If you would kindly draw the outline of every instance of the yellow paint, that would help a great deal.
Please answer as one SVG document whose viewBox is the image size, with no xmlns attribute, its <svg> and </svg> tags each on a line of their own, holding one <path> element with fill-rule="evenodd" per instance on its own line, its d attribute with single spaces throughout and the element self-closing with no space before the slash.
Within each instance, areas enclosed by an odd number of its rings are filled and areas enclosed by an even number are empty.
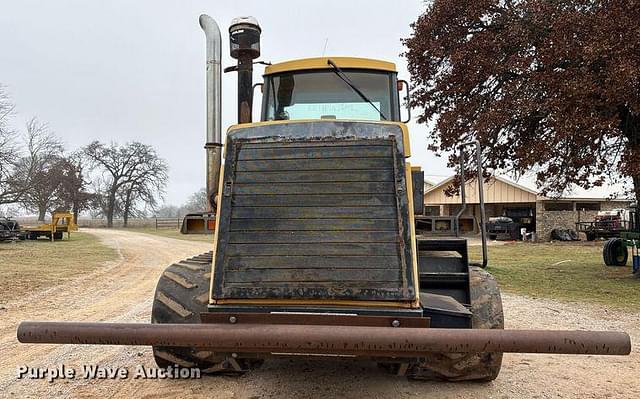
<svg viewBox="0 0 640 399">
<path fill-rule="evenodd" d="M 401 128 L 403 137 L 403 146 L 405 154 L 404 155 L 405 158 L 409 158 L 411 156 L 410 145 L 410 140 L 408 128 L 405 123 L 397 122 L 392 122 L 397 125 Z"/>
<path fill-rule="evenodd" d="M 302 119 L 300 120 L 281 120 L 265 121 L 232 125 L 227 130 L 227 134 L 233 134 L 233 131 L 240 129 L 272 125 L 296 123 L 321 123 L 323 122 L 330 123 L 336 120 L 327 121 L 329 120 L 315 119 Z M 370 121 L 348 120 L 339 120 L 346 122 L 355 122 L 383 124 L 398 126 L 402 130 L 404 153 L 405 151 L 405 159 L 411 156 L 409 133 L 407 125 L 401 122 L 389 121 Z"/>
<path fill-rule="evenodd" d="M 367 69 L 391 72 L 397 72 L 395 64 L 385 61 L 373 59 L 350 57 L 317 57 L 315 58 L 308 58 L 288 61 L 271 65 L 266 67 L 264 75 L 269 75 L 284 72 L 318 69 L 327 69 L 332 68 L 327 62 L 330 58 L 340 69 Z"/>
<path fill-rule="evenodd" d="M 408 161 L 405 167 L 405 178 L 407 187 L 407 191 L 409 212 L 409 219 L 411 243 L 412 263 L 412 270 L 414 283 L 416 291 L 416 298 L 412 306 L 416 308 L 420 307 L 419 291 L 420 287 L 418 270 L 417 253 L 414 210 L 413 195 L 413 191 L 411 174 L 412 166 Z"/>
<path fill-rule="evenodd" d="M 413 166 L 412 164 L 411 169 L 412 172 L 416 171 L 419 172 L 422 170 L 421 167 L 422 166 Z"/>
<path fill-rule="evenodd" d="M 72 231 L 78 231 L 78 225 L 73 220 L 73 214 L 69 212 L 53 212 L 52 215 L 51 223 L 47 223 L 36 226 L 23 226 L 23 230 L 27 232 L 50 233 L 51 237 L 51 241 L 54 241 L 54 234 L 57 232 L 66 232 L 68 240 Z"/>
<path fill-rule="evenodd" d="M 212 256 L 211 274 L 210 281 L 209 299 L 209 303 L 214 303 L 213 296 L 213 285 L 215 270 L 216 257 L 218 238 L 219 224 L 221 217 L 221 206 L 223 186 L 224 176 L 224 163 L 222 163 L 221 166 L 219 178 L 218 192 L 216 198 L 216 215 Z M 223 154 L 222 159 L 226 159 L 227 146 L 225 145 Z"/>
</svg>

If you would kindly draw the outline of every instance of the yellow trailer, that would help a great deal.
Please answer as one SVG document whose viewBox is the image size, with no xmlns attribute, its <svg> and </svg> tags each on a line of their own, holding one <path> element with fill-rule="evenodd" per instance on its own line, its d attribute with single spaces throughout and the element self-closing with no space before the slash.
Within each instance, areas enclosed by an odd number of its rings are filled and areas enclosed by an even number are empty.
<svg viewBox="0 0 640 399">
<path fill-rule="evenodd" d="M 67 233 L 67 238 L 70 239 L 70 235 L 72 231 L 78 231 L 78 226 L 73 220 L 73 215 L 69 212 L 53 212 L 52 215 L 51 222 L 38 225 L 39 226 L 25 226 L 22 231 L 25 238 L 31 240 L 35 240 L 41 237 L 46 237 L 53 241 L 62 239 L 65 232 Z"/>
</svg>

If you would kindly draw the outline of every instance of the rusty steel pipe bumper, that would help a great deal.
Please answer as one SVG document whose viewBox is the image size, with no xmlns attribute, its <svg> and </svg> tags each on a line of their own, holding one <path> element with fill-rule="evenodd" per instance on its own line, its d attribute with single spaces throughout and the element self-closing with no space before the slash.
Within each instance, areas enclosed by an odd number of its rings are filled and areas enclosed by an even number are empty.
<svg viewBox="0 0 640 399">
<path fill-rule="evenodd" d="M 187 347 L 205 347 L 217 352 L 301 354 L 325 354 L 392 357 L 419 357 L 436 352 L 459 353 L 482 352 L 552 353 L 561 354 L 629 355 L 631 348 L 630 336 L 622 332 L 594 331 L 499 330 L 377 327 L 312 325 L 250 324 L 161 324 L 113 323 L 49 322 L 26 321 L 19 324 L 17 332 L 18 340 L 23 343 L 178 346 Z"/>
</svg>

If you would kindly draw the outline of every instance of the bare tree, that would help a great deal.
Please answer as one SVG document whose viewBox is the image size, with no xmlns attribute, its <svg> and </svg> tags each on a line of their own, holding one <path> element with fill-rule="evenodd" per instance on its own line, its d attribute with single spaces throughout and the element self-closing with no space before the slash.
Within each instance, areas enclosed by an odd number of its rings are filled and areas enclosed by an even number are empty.
<svg viewBox="0 0 640 399">
<path fill-rule="evenodd" d="M 4 87 L 0 84 L 0 204 L 7 204 L 16 202 L 23 192 L 22 187 L 16 187 L 15 182 L 15 169 L 20 157 L 17 144 L 17 133 L 9 124 L 9 120 L 13 112 L 15 107 Z"/>
<path fill-rule="evenodd" d="M 94 167 L 101 168 L 105 191 L 102 195 L 105 206 L 105 211 L 108 227 L 113 227 L 113 220 L 117 207 L 120 206 L 126 219 L 132 211 L 132 204 L 137 201 L 141 201 L 151 206 L 155 206 L 155 198 L 162 195 L 167 179 L 167 166 L 165 161 L 160 158 L 151 146 L 137 142 L 130 143 L 120 146 L 114 143 L 108 145 L 95 141 L 84 148 L 84 152 Z"/>
<path fill-rule="evenodd" d="M 205 188 L 201 188 L 201 189 L 191 194 L 187 201 L 183 206 L 184 213 L 201 212 L 208 209 L 209 205 L 208 196 Z"/>
<path fill-rule="evenodd" d="M 46 124 L 42 123 L 35 117 L 27 122 L 26 148 L 28 153 L 21 159 L 16 172 L 25 189 L 19 201 L 29 210 L 38 212 L 38 221 L 44 221 L 46 214 L 55 204 L 63 178 L 62 170 L 63 162 L 63 146 L 60 140 L 50 130 Z"/>
<path fill-rule="evenodd" d="M 163 218 L 175 218 L 182 217 L 183 215 L 182 211 L 182 207 L 180 207 L 173 205 L 164 205 L 157 209 L 156 214 L 155 212 L 156 217 Z"/>
<path fill-rule="evenodd" d="M 108 200 L 109 195 L 108 192 L 111 185 L 109 180 L 102 176 L 98 176 L 91 179 L 91 190 L 93 193 L 92 197 L 89 202 L 88 208 L 92 218 L 103 218 L 107 216 Z M 114 215 L 120 214 L 119 202 L 115 204 L 116 208 L 114 211 Z"/>
<path fill-rule="evenodd" d="M 158 204 L 158 199 L 162 199 L 164 195 L 166 182 L 168 178 L 168 168 L 165 161 L 154 154 L 149 158 L 149 162 L 145 164 L 127 184 L 123 186 L 122 193 L 123 226 L 127 228 L 129 217 L 136 214 L 141 216 L 146 215 L 149 210 L 155 210 Z"/>
<path fill-rule="evenodd" d="M 79 213 L 84 210 L 89 209 L 96 194 L 88 191 L 88 187 L 89 183 L 86 179 L 85 172 L 86 166 L 84 157 L 81 152 L 75 152 L 62 159 L 60 163 L 61 179 L 61 183 L 58 189 L 57 198 L 59 205 L 73 211 L 74 221 L 77 223 Z"/>
</svg>

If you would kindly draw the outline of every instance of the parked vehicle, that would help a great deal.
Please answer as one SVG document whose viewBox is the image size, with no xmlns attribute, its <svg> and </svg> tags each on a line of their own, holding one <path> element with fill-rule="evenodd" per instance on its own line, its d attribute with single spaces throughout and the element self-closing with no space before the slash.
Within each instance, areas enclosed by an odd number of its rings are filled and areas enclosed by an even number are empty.
<svg viewBox="0 0 640 399">
<path fill-rule="evenodd" d="M 620 237 L 621 233 L 629 229 L 630 215 L 630 211 L 623 209 L 615 209 L 617 210 L 605 211 L 599 211 L 592 222 L 580 222 L 576 223 L 576 231 L 585 233 L 587 241 L 593 241 L 599 238 L 609 238 Z"/>
<path fill-rule="evenodd" d="M 69 212 L 62 211 L 60 212 L 53 212 L 50 223 L 41 224 L 36 226 L 26 226 L 22 228 L 22 232 L 25 238 L 31 240 L 36 240 L 40 237 L 45 237 L 53 241 L 62 239 L 65 232 L 67 233 L 67 238 L 70 238 L 71 231 L 78 231 L 78 226 L 73 221 L 73 215 Z"/>
<path fill-rule="evenodd" d="M 611 238 L 606 242 L 603 248 L 603 259 L 606 266 L 626 266 L 629 257 L 628 248 L 631 248 L 632 254 L 632 272 L 636 274 L 640 273 L 640 215 L 638 212 L 638 206 L 634 204 L 627 213 L 628 217 L 627 221 L 625 225 L 626 229 L 620 230 L 619 237 Z"/>
<path fill-rule="evenodd" d="M 535 231 L 535 210 L 531 207 L 517 207 L 515 208 L 505 208 L 502 216 L 504 216 L 512 219 L 514 223 L 519 224 L 518 233 L 520 230 L 520 228 L 526 228 L 527 232 Z"/>
<path fill-rule="evenodd" d="M 19 223 L 16 220 L 4 217 L 5 218 L 0 218 L 0 241 L 6 241 L 20 239 L 24 239 L 24 235 L 21 232 Z"/>
<path fill-rule="evenodd" d="M 514 222 L 514 220 L 509 217 L 503 216 L 497 217 L 490 217 L 487 226 L 487 232 L 489 239 L 494 240 L 501 239 L 505 239 L 516 240 L 520 238 L 520 224 Z"/>
</svg>

